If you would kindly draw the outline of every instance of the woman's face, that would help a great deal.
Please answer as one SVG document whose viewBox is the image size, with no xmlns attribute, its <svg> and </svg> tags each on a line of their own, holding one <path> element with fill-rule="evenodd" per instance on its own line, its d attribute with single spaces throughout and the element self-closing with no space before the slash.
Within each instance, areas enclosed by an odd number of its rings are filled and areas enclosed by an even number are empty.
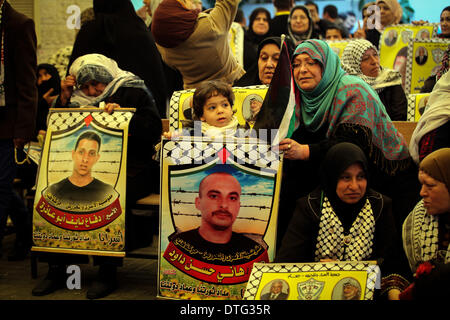
<svg viewBox="0 0 450 320">
<path fill-rule="evenodd" d="M 270 43 L 266 45 L 261 49 L 258 61 L 259 78 L 261 83 L 266 85 L 270 84 L 276 67 L 278 63 L 280 52 L 280 48 L 276 44 Z"/>
<path fill-rule="evenodd" d="M 380 69 L 380 62 L 378 54 L 373 48 L 369 48 L 363 55 L 361 61 L 361 67 L 360 65 L 361 70 L 364 75 L 372 77 L 376 77 L 379 75 Z"/>
<path fill-rule="evenodd" d="M 361 198 L 365 195 L 367 186 L 367 180 L 363 169 L 361 164 L 356 163 L 349 166 L 339 177 L 336 188 L 336 193 L 340 199 L 344 202 L 348 204 L 354 204 L 361 200 Z"/>
<path fill-rule="evenodd" d="M 291 17 L 290 24 L 292 31 L 297 34 L 302 34 L 308 31 L 309 25 L 309 20 L 305 12 L 301 9 L 296 9 L 293 13 Z"/>
<path fill-rule="evenodd" d="M 315 89 L 320 82 L 322 78 L 322 68 L 321 64 L 317 61 L 313 59 L 306 53 L 303 53 L 296 56 L 293 61 L 294 75 L 295 80 L 297 84 L 302 90 L 307 91 L 311 91 Z"/>
<path fill-rule="evenodd" d="M 45 81 L 46 81 L 50 80 L 52 76 L 51 76 L 46 69 L 40 69 L 38 73 L 38 75 L 37 84 L 40 85 Z"/>
<path fill-rule="evenodd" d="M 448 190 L 445 184 L 433 178 L 423 171 L 419 171 L 418 177 L 422 187 L 420 191 L 420 195 L 423 199 L 424 203 L 424 207 L 426 208 L 428 214 L 435 215 L 450 212 L 450 195 Z"/>
<path fill-rule="evenodd" d="M 262 35 L 266 34 L 269 30 L 269 21 L 267 16 L 266 13 L 262 12 L 259 12 L 253 22 L 252 29 L 253 27 L 253 32 L 258 35 Z"/>
<path fill-rule="evenodd" d="M 450 36 L 450 12 L 449 10 L 441 12 L 440 21 L 441 30 L 443 35 Z"/>
<path fill-rule="evenodd" d="M 81 85 L 80 89 L 84 94 L 88 96 L 97 97 L 101 95 L 105 89 L 106 88 L 106 84 L 99 82 L 95 80 L 91 80 L 85 83 L 86 84 Z"/>
<path fill-rule="evenodd" d="M 380 20 L 381 24 L 385 27 L 393 23 L 394 21 L 394 13 L 385 2 L 381 2 L 377 5 L 380 9 Z"/>
</svg>

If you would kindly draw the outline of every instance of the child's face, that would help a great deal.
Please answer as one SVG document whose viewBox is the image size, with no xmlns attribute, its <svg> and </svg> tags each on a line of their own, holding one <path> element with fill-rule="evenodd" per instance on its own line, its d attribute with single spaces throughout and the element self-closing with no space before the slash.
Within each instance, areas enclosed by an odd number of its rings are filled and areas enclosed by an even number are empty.
<svg viewBox="0 0 450 320">
<path fill-rule="evenodd" d="M 219 127 L 223 127 L 229 124 L 232 119 L 233 114 L 232 107 L 229 101 L 224 95 L 218 94 L 207 99 L 205 104 L 203 107 L 203 114 L 200 120 L 205 122 L 212 126 Z"/>
</svg>

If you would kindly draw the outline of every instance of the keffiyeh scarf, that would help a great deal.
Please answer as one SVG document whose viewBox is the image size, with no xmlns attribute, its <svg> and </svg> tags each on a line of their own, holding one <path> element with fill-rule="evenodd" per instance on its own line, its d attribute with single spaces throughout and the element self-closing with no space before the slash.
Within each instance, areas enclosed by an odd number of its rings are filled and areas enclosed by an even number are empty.
<svg viewBox="0 0 450 320">
<path fill-rule="evenodd" d="M 419 264 L 436 258 L 438 253 L 438 237 L 439 215 L 428 215 L 422 199 L 406 219 L 403 225 L 403 244 L 406 255 L 408 259 L 411 270 L 414 272 Z M 445 264 L 450 262 L 450 246 L 444 255 Z"/>
<path fill-rule="evenodd" d="M 354 221 L 347 235 L 344 232 L 343 225 L 334 211 L 326 195 L 323 200 L 322 211 L 319 226 L 319 233 L 317 239 L 315 255 L 315 260 L 319 261 L 326 258 L 335 259 L 343 261 L 361 261 L 368 258 L 372 252 L 373 241 L 375 229 L 375 221 L 369 200 L 367 198 L 364 205 Z"/>
<path fill-rule="evenodd" d="M 87 54 L 76 59 L 71 66 L 69 71 L 70 75 L 75 76 L 77 83 L 77 89 L 73 93 L 70 102 L 70 107 L 76 107 L 97 106 L 104 100 L 112 95 L 121 87 L 130 87 L 141 88 L 151 96 L 151 94 L 145 85 L 144 81 L 130 72 L 126 71 L 120 69 L 115 61 L 100 54 Z M 106 87 L 100 96 L 94 97 L 85 95 L 80 88 L 84 84 L 90 80 L 94 80 L 106 84 Z"/>
<path fill-rule="evenodd" d="M 379 93 L 385 88 L 388 87 L 402 84 L 402 79 L 400 73 L 397 71 L 380 67 L 379 75 L 375 77 L 364 75 L 361 69 L 362 58 L 367 50 L 372 49 L 378 54 L 377 48 L 369 41 L 364 39 L 356 39 L 349 42 L 349 44 L 344 49 L 341 60 L 343 69 L 349 74 L 354 76 L 358 76 L 371 86 L 375 90 Z"/>
</svg>

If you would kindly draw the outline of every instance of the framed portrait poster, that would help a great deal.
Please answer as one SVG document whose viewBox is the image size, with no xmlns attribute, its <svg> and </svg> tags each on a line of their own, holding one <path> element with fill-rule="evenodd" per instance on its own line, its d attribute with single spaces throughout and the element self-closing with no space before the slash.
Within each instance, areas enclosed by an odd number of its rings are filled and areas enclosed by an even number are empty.
<svg viewBox="0 0 450 320">
<path fill-rule="evenodd" d="M 264 85 L 257 85 L 259 86 L 239 87 L 233 87 L 233 91 L 235 98 L 233 106 L 233 110 L 240 125 L 245 126 L 247 122 L 251 126 L 254 122 L 254 118 L 252 114 L 252 104 L 262 104 L 268 89 L 268 86 Z M 169 118 L 169 128 L 172 131 L 186 127 L 193 126 L 192 122 L 196 119 L 192 107 L 192 100 L 195 89 L 189 89 L 187 90 L 175 91 L 172 96 L 170 101 Z"/>
<path fill-rule="evenodd" d="M 442 59 L 446 50 L 450 45 L 450 40 L 438 39 L 433 39 L 429 40 L 411 40 L 408 46 L 407 59 L 405 89 L 407 93 L 414 94 L 420 93 L 420 91 L 428 77 L 435 75 L 441 65 Z"/>
<path fill-rule="evenodd" d="M 249 139 L 236 138 L 223 142 L 197 137 L 183 137 L 175 140 L 162 140 L 161 165 L 160 247 L 159 266 L 158 296 L 173 299 L 226 299 L 241 300 L 254 263 L 272 261 L 275 253 L 276 227 L 281 173 L 281 161 L 277 152 L 271 150 L 270 146 L 253 142 Z"/>
<path fill-rule="evenodd" d="M 135 109 L 120 109 L 110 115 L 96 108 L 84 109 L 50 109 L 48 120 L 48 127 L 40 159 L 33 210 L 33 251 L 40 251 L 118 256 L 124 256 L 125 240 L 126 159 L 127 149 L 128 126 Z"/>
</svg>

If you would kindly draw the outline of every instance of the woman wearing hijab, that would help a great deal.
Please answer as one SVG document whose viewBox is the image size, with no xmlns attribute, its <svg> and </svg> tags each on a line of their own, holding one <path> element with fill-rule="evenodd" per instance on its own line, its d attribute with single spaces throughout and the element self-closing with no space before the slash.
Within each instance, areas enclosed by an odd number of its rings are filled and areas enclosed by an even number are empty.
<svg viewBox="0 0 450 320">
<path fill-rule="evenodd" d="M 288 34 L 295 42 L 295 44 L 299 44 L 301 41 L 309 39 L 318 39 L 321 37 L 314 31 L 314 22 L 312 19 L 308 8 L 302 5 L 296 5 L 291 11 L 288 20 Z"/>
<path fill-rule="evenodd" d="M 69 69 L 74 60 L 81 56 L 92 53 L 101 54 L 117 62 L 119 68 L 133 73 L 143 80 L 155 99 L 157 108 L 161 117 L 165 118 L 167 103 L 171 93 L 168 92 L 166 80 L 160 55 L 150 32 L 142 19 L 138 17 L 133 5 L 130 0 L 93 0 L 95 19 L 84 24 L 77 35 L 68 67 Z"/>
<path fill-rule="evenodd" d="M 295 110 L 295 123 L 291 132 L 291 137 L 280 141 L 279 150 L 284 152 L 284 167 L 286 171 L 283 196 L 286 217 L 281 219 L 285 224 L 292 207 L 291 201 L 307 194 L 317 185 L 318 165 L 330 146 L 341 141 L 352 142 L 359 146 L 364 152 L 368 160 L 370 173 L 373 178 L 372 187 L 392 199 L 397 226 L 400 227 L 404 219 L 415 204 L 418 197 L 419 185 L 416 178 L 417 168 L 410 156 L 405 140 L 397 130 L 387 114 L 385 108 L 375 91 L 359 77 L 348 75 L 342 68 L 339 58 L 324 40 L 306 40 L 299 45 L 294 52 L 292 66 L 299 98 Z M 279 228 L 283 228 L 282 222 Z"/>
<path fill-rule="evenodd" d="M 369 164 L 363 151 L 357 146 L 351 143 L 344 142 L 335 145 L 329 149 L 323 161 L 320 179 L 320 186 L 306 196 L 298 200 L 293 216 L 281 246 L 275 258 L 275 262 L 300 262 L 355 261 L 378 260 L 382 275 L 382 293 L 392 290 L 391 294 L 398 293 L 408 285 L 407 280 L 397 274 L 403 271 L 401 261 L 398 255 L 401 251 L 400 243 L 397 238 L 395 224 L 392 214 L 391 200 L 385 196 L 373 190 L 368 186 L 371 178 L 369 174 Z"/>
<path fill-rule="evenodd" d="M 136 109 L 129 126 L 129 131 L 127 157 L 127 177 L 126 186 L 127 190 L 126 217 L 126 250 L 130 251 L 144 245 L 133 240 L 133 215 L 128 214 L 130 207 L 139 199 L 151 193 L 159 192 L 159 165 L 152 160 L 154 146 L 160 138 L 162 131 L 162 124 L 154 100 L 146 86 L 143 80 L 131 73 L 120 69 L 115 61 L 99 54 L 89 54 L 77 58 L 71 65 L 68 76 L 62 83 L 61 93 L 54 103 L 54 107 L 98 107 L 105 103 L 105 111 L 110 113 L 121 107 L 132 107 Z M 122 259 L 110 257 L 95 257 L 94 264 L 100 264 L 98 278 L 87 292 L 88 299 L 98 299 L 111 293 L 116 287 L 116 268 L 122 264 Z M 41 296 L 51 293 L 65 284 L 65 265 L 73 263 L 73 256 L 58 255 L 45 257 L 49 265 L 49 271 L 46 277 L 32 291 L 33 295 Z"/>
<path fill-rule="evenodd" d="M 358 29 L 357 34 L 355 34 L 355 37 L 360 38 L 364 38 L 371 42 L 374 46 L 378 48 L 381 34 L 385 28 L 391 25 L 399 24 L 401 21 L 403 13 L 403 9 L 397 0 L 378 0 L 374 3 L 380 8 L 380 25 L 375 24 L 375 26 L 371 28 L 363 29 Z"/>
<path fill-rule="evenodd" d="M 420 118 L 411 137 L 409 146 L 411 155 L 414 161 L 418 163 L 424 159 L 429 154 L 437 149 L 450 147 L 450 72 L 446 72 L 439 79 L 430 95 L 424 112 Z"/>
<path fill-rule="evenodd" d="M 233 54 L 229 42 L 229 31 L 235 17 L 239 0 L 217 0 L 213 9 L 202 12 L 195 8 L 192 0 L 163 0 L 154 13 L 151 29 L 159 50 L 164 61 L 168 66 L 179 71 L 182 75 L 185 89 L 192 89 L 202 82 L 209 80 L 221 80 L 232 85 L 234 81 L 242 77 L 245 72 Z"/>
<path fill-rule="evenodd" d="M 360 77 L 367 83 L 377 92 L 379 97 L 392 121 L 406 121 L 407 109 L 407 100 L 402 85 L 402 79 L 400 73 L 397 71 L 381 67 L 377 48 L 370 42 L 364 39 L 355 39 L 346 46 L 341 57 L 342 67 L 348 74 Z"/>
<path fill-rule="evenodd" d="M 36 119 L 36 137 L 40 130 L 46 131 L 47 126 L 46 122 L 49 108 L 52 104 L 54 99 L 60 94 L 61 88 L 61 81 L 58 70 L 57 71 L 56 67 L 50 64 L 40 64 L 37 71 L 38 103 L 38 107 Z"/>
<path fill-rule="evenodd" d="M 399 297 L 403 299 L 432 300 L 448 297 L 450 285 L 450 248 L 449 244 L 450 232 L 450 148 L 443 148 L 433 152 L 424 158 L 420 164 L 418 177 L 422 185 L 420 193 L 422 197 L 403 224 L 403 245 L 411 270 L 415 275 L 415 282 Z"/>
<path fill-rule="evenodd" d="M 270 26 L 271 16 L 269 11 L 262 7 L 253 10 L 249 18 L 249 26 L 244 36 L 244 68 L 247 72 L 258 60 L 258 47 L 261 41 L 270 36 Z"/>
<path fill-rule="evenodd" d="M 269 37 L 261 41 L 258 47 L 257 56 L 257 64 L 247 71 L 243 77 L 234 83 L 234 86 L 237 86 L 241 87 L 257 85 L 270 85 L 274 73 L 279 60 L 281 44 L 281 37 Z M 293 44 L 289 37 L 284 38 L 289 51 L 289 57 L 291 54 Z"/>
</svg>

